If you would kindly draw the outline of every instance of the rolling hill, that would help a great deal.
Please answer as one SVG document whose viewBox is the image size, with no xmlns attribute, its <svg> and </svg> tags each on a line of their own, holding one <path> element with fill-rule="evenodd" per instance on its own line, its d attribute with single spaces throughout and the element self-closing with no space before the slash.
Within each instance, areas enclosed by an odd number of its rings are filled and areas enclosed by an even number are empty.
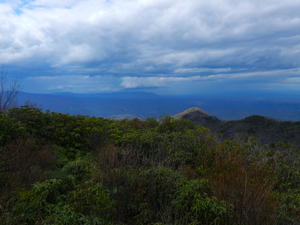
<svg viewBox="0 0 300 225">
<path fill-rule="evenodd" d="M 300 122 L 288 121 L 282 121 L 263 116 L 255 115 L 249 116 L 243 119 L 237 120 L 221 120 L 214 116 L 210 115 L 203 110 L 199 108 L 194 107 L 186 110 L 172 117 L 176 118 L 180 118 L 189 120 L 194 122 L 202 126 L 206 127 L 210 129 L 215 133 L 219 133 L 225 138 L 234 138 L 239 135 L 255 136 L 260 143 L 265 144 L 273 144 L 277 142 L 285 142 L 294 143 L 298 146 L 300 146 Z"/>
</svg>

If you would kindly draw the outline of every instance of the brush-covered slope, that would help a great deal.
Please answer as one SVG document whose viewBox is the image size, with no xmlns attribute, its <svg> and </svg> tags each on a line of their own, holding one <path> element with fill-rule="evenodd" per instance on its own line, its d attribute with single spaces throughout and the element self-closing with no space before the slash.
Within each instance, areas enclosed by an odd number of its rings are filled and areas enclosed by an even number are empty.
<svg viewBox="0 0 300 225">
<path fill-rule="evenodd" d="M 212 130 L 218 130 L 224 122 L 214 116 L 209 115 L 208 113 L 201 109 L 196 107 L 193 107 L 173 116 L 176 119 L 186 119 L 194 122 L 200 125 L 208 128 Z"/>
<path fill-rule="evenodd" d="M 298 146 L 300 146 L 300 122 L 281 121 L 266 117 L 257 115 L 250 116 L 240 120 L 223 121 L 214 116 L 210 115 L 202 109 L 198 108 L 191 108 L 174 116 L 174 118 L 181 119 L 186 119 L 194 122 L 200 125 L 208 128 L 215 132 L 222 134 L 224 138 L 233 138 L 240 134 L 253 136 L 257 138 L 261 143 L 266 144 L 272 144 L 279 141 L 283 142 L 287 142 L 294 143 Z"/>
</svg>

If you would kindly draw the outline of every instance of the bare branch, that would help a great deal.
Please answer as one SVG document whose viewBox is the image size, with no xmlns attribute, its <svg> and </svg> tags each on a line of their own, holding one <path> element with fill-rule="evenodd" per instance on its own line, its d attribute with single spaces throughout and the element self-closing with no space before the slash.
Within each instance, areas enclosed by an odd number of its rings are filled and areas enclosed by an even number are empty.
<svg viewBox="0 0 300 225">
<path fill-rule="evenodd" d="M 2 69 L 0 72 L 0 111 L 6 111 L 11 108 L 16 106 L 16 102 L 19 88 L 18 82 L 16 81 L 8 82 L 7 77 L 3 71 Z"/>
</svg>

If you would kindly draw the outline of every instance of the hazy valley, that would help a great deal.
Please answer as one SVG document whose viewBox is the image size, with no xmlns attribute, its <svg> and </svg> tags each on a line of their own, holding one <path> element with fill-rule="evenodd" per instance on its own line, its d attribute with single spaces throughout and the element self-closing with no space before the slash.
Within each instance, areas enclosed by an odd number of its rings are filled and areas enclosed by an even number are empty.
<svg viewBox="0 0 300 225">
<path fill-rule="evenodd" d="M 47 109 L 55 112 L 68 113 L 73 115 L 77 114 L 110 118 L 132 118 L 136 117 L 145 119 L 149 117 L 158 118 L 169 115 L 173 115 L 192 107 L 196 107 L 203 108 L 211 114 L 223 120 L 233 120 L 242 119 L 248 116 L 255 115 L 260 115 L 281 120 L 285 120 L 300 121 L 300 96 L 296 94 L 259 92 L 251 94 L 247 93 L 237 95 L 233 93 L 218 94 L 214 95 L 209 94 L 205 95 L 173 96 L 161 95 L 144 92 L 135 92 L 126 92 L 107 93 L 97 94 L 74 94 L 68 93 L 46 94 L 33 94 L 21 92 L 19 96 L 19 105 L 30 103 L 45 110 Z"/>
</svg>

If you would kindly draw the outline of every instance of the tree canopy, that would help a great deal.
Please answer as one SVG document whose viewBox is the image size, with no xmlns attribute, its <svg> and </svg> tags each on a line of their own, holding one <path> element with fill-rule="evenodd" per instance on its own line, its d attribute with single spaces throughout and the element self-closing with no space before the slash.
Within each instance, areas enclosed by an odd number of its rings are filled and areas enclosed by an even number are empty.
<svg viewBox="0 0 300 225">
<path fill-rule="evenodd" d="M 260 145 L 251 137 L 224 140 L 213 134 L 206 128 L 197 125 L 189 121 L 167 117 L 159 121 L 150 118 L 144 121 L 138 119 L 128 120 L 111 120 L 100 118 L 60 114 L 29 107 L 13 108 L 5 113 L 0 113 L 0 222 L 5 225 L 110 225 L 199 225 L 283 225 L 288 224 L 295 225 L 300 223 L 300 169 L 299 150 L 289 143 L 278 143 L 272 146 Z"/>
</svg>

